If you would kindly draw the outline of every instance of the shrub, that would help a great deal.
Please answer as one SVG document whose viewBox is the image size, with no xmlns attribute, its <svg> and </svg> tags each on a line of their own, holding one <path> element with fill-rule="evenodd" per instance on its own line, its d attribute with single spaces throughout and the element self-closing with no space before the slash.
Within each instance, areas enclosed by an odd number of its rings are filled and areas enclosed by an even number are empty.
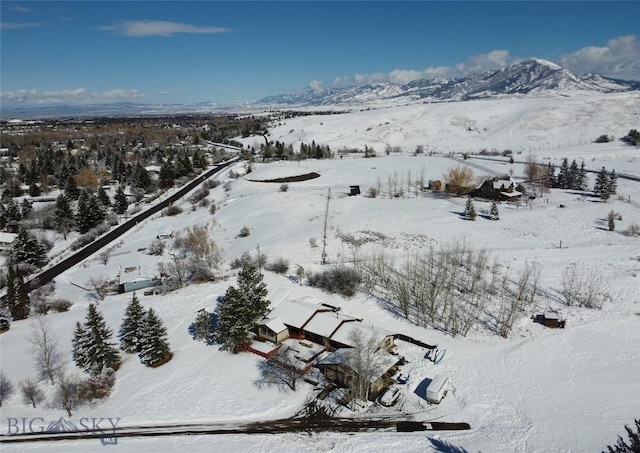
<svg viewBox="0 0 640 453">
<path fill-rule="evenodd" d="M 49 304 L 50 308 L 55 311 L 60 313 L 63 312 L 67 312 L 73 304 L 72 302 L 66 299 L 58 298 Z"/>
<path fill-rule="evenodd" d="M 164 242 L 163 241 L 159 239 L 154 239 L 156 240 L 153 240 L 148 250 L 149 255 L 160 256 L 162 256 L 164 252 L 165 246 Z"/>
<path fill-rule="evenodd" d="M 211 202 L 210 201 L 208 198 L 203 198 L 198 204 L 199 207 L 205 207 L 209 206 Z"/>
<path fill-rule="evenodd" d="M 191 195 L 190 200 L 191 203 L 195 204 L 206 198 L 209 194 L 209 189 L 208 189 L 201 187 L 201 188 Z"/>
<path fill-rule="evenodd" d="M 595 143 L 607 143 L 613 140 L 613 137 L 611 137 L 605 134 L 602 135 L 595 139 Z"/>
<path fill-rule="evenodd" d="M 105 233 L 109 230 L 109 225 L 102 223 L 97 226 L 81 236 L 73 242 L 71 246 L 72 250 L 76 250 L 89 244 L 96 240 L 99 236 Z"/>
<path fill-rule="evenodd" d="M 215 203 L 211 203 L 209 207 L 209 214 L 211 214 L 211 215 L 215 214 L 217 208 L 216 207 Z"/>
<path fill-rule="evenodd" d="M 221 184 L 220 181 L 213 179 L 207 179 L 201 186 L 207 189 L 212 189 L 220 185 Z"/>
<path fill-rule="evenodd" d="M 626 232 L 626 233 L 628 236 L 632 236 L 639 235 L 640 233 L 640 226 L 639 224 L 634 222 L 628 228 Z"/>
<path fill-rule="evenodd" d="M 337 293 L 347 297 L 354 296 L 362 280 L 360 275 L 355 269 L 344 266 L 339 266 L 320 273 L 311 273 L 307 275 L 310 286 L 321 288 L 332 293 Z"/>
<path fill-rule="evenodd" d="M 245 226 L 240 231 L 238 236 L 241 237 L 246 237 L 250 235 L 250 230 L 249 228 Z"/>
<path fill-rule="evenodd" d="M 284 274 L 288 271 L 289 265 L 289 261 L 281 257 L 278 257 L 274 261 L 264 265 L 265 269 L 280 274 Z"/>
<path fill-rule="evenodd" d="M 289 187 L 288 184 L 284 183 L 282 184 L 281 184 L 279 188 L 279 192 L 287 192 Z"/>
<path fill-rule="evenodd" d="M 245 262 L 249 262 L 266 267 L 268 260 L 267 256 L 264 254 L 260 254 L 260 260 L 257 256 L 253 258 L 248 252 L 244 252 L 241 256 L 231 261 L 230 265 L 231 269 L 237 269 L 241 267 Z"/>
<path fill-rule="evenodd" d="M 378 194 L 378 192 L 376 188 L 374 187 L 370 187 L 367 191 L 368 196 L 371 198 L 376 198 Z"/>
<path fill-rule="evenodd" d="M 231 181 L 227 181 L 223 184 L 223 188 L 225 192 L 227 192 L 231 190 Z"/>
<path fill-rule="evenodd" d="M 108 369 L 105 373 L 92 376 L 82 383 L 80 390 L 80 396 L 83 401 L 90 401 L 96 399 L 102 399 L 106 398 L 110 395 L 115 382 L 115 373 L 112 369 Z"/>
<path fill-rule="evenodd" d="M 161 211 L 164 216 L 174 216 L 179 214 L 183 212 L 183 209 L 179 206 L 175 205 L 171 205 Z"/>
</svg>

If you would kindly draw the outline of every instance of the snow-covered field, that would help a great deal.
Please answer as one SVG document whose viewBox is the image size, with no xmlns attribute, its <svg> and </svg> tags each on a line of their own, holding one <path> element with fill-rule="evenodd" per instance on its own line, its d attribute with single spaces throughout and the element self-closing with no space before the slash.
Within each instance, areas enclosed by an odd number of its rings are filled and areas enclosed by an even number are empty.
<svg viewBox="0 0 640 453">
<path fill-rule="evenodd" d="M 461 240 L 478 249 L 483 248 L 514 271 L 535 260 L 543 267 L 541 286 L 550 291 L 559 289 L 563 269 L 575 262 L 584 273 L 595 269 L 602 276 L 611 299 L 599 310 L 565 307 L 554 300 L 538 297 L 536 311 L 558 308 L 567 319 L 566 329 L 548 329 L 532 322 L 526 312 L 507 339 L 478 328 L 465 337 L 453 338 L 435 330 L 417 327 L 387 311 L 380 303 L 362 292 L 349 300 L 298 284 L 285 277 L 265 272 L 271 304 L 290 299 L 307 299 L 341 306 L 344 312 L 391 331 L 400 332 L 439 346 L 445 357 L 436 366 L 424 358 L 424 349 L 401 343 L 401 352 L 410 361 L 402 370 L 411 374 L 398 405 L 391 409 L 371 408 L 373 414 L 409 413 L 413 419 L 469 422 L 471 431 L 407 433 L 244 435 L 123 438 L 113 450 L 146 452 L 273 451 L 466 451 L 505 452 L 602 451 L 640 414 L 640 240 L 621 234 L 633 222 L 640 223 L 640 207 L 614 199 L 604 204 L 571 191 L 553 190 L 527 207 L 500 205 L 500 222 L 479 218 L 474 222 L 462 220 L 457 213 L 463 210 L 465 200 L 426 196 L 397 199 L 346 196 L 350 185 L 359 184 L 364 191 L 380 182 L 383 191 L 390 177 L 437 179 L 458 162 L 442 155 L 410 155 L 418 143 L 430 151 L 446 153 L 493 148 L 535 153 L 540 158 L 585 160 L 588 169 L 615 168 L 618 173 L 640 174 L 640 151 L 617 142 L 597 145 L 588 142 L 604 133 L 619 137 L 640 123 L 640 97 L 629 94 L 588 98 L 503 100 L 412 106 L 332 116 L 312 116 L 288 120 L 270 132 L 273 140 L 327 143 L 333 148 L 375 146 L 379 157 L 366 160 L 358 155 L 336 160 L 254 164 L 251 179 L 268 179 L 317 172 L 320 178 L 290 184 L 287 192 L 279 192 L 279 184 L 232 179 L 229 192 L 218 186 L 209 195 L 219 208 L 213 216 L 204 207 L 192 212 L 187 201 L 183 213 L 174 217 L 157 216 L 124 235 L 106 266 L 93 257 L 56 279 L 56 293 L 75 302 L 69 313 L 49 314 L 69 363 L 74 322 L 84 319 L 89 294 L 71 283 L 83 286 L 92 276 L 117 276 L 120 263 L 138 254 L 143 268 L 155 274 L 158 259 L 137 251 L 148 246 L 160 231 L 183 231 L 187 226 L 209 224 L 212 237 L 224 248 L 227 262 L 246 251 L 289 259 L 291 274 L 296 265 L 319 271 L 327 190 L 331 189 L 327 251 L 331 264 L 351 259 L 353 251 L 339 235 L 378 238 L 362 249 L 382 247 L 394 258 Z M 226 422 L 282 418 L 295 414 L 316 392 L 311 384 L 301 383 L 296 393 L 257 385 L 259 357 L 248 353 L 233 355 L 192 340 L 187 330 L 200 308 L 214 309 L 217 299 L 233 281 L 233 272 L 225 266 L 223 279 L 215 283 L 191 286 L 163 296 L 138 296 L 145 307 L 154 307 L 168 329 L 174 359 L 157 369 L 145 368 L 134 355 L 125 357 L 112 396 L 100 406 L 79 408 L 72 417 L 120 417 L 120 426 L 190 422 Z M 26 345 L 30 321 L 18 321 L 0 339 L 2 372 L 15 384 L 35 374 Z M 27 407 L 16 394 L 2 405 L 2 434 L 7 433 L 6 418 L 41 417 L 48 421 L 67 415 L 61 410 Z M 429 406 L 416 393 L 422 381 L 439 373 L 449 377 L 454 388 L 439 406 Z M 41 444 L 3 445 L 2 451 L 104 451 L 98 440 Z M 131 294 L 111 295 L 98 305 L 110 327 L 116 332 Z M 512 172 L 516 182 L 523 174 L 523 165 L 472 159 L 475 175 Z M 640 203 L 640 183 L 620 179 L 617 192 Z M 613 233 L 606 230 L 606 215 L 612 209 L 622 216 Z M 407 153 L 384 156 L 384 144 L 404 147 Z M 241 239 L 237 234 L 245 225 L 252 233 Z M 488 203 L 476 202 L 476 209 L 488 208 Z M 167 250 L 161 260 L 171 260 Z M 244 163 L 234 169 L 242 174 Z"/>
</svg>

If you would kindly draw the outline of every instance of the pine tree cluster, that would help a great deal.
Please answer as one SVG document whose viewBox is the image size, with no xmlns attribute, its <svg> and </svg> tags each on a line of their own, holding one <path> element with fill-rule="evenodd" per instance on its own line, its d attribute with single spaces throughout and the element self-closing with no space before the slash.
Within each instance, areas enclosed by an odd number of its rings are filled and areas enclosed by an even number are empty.
<svg viewBox="0 0 640 453">
<path fill-rule="evenodd" d="M 248 331 L 255 326 L 256 322 L 268 312 L 269 301 L 265 298 L 268 292 L 262 276 L 255 264 L 247 261 L 243 264 L 238 276 L 238 288 L 230 286 L 216 308 L 216 314 L 218 318 L 218 326 L 215 336 L 215 340 L 222 345 L 221 348 L 236 353 L 241 345 L 247 343 L 249 338 Z"/>
<path fill-rule="evenodd" d="M 555 167 L 549 164 L 549 168 L 550 186 L 556 188 L 578 190 L 586 190 L 588 185 L 584 161 L 579 168 L 575 160 L 573 160 L 570 165 L 567 158 L 564 158 L 557 176 L 555 174 Z"/>
<path fill-rule="evenodd" d="M 141 362 L 147 366 L 151 366 L 164 359 L 170 354 L 170 349 L 167 337 L 167 332 L 161 320 L 152 308 L 145 312 L 134 293 L 131 301 L 126 308 L 125 315 L 118 334 L 121 348 L 124 352 L 131 353 L 137 353 Z"/>
<path fill-rule="evenodd" d="M 119 354 L 115 344 L 110 341 L 112 337 L 112 331 L 107 327 L 102 315 L 97 309 L 95 304 L 91 303 L 88 308 L 84 325 L 77 321 L 72 340 L 72 354 L 74 363 L 85 372 L 93 376 L 103 373 L 108 369 L 112 369 L 117 366 L 120 360 Z"/>
</svg>

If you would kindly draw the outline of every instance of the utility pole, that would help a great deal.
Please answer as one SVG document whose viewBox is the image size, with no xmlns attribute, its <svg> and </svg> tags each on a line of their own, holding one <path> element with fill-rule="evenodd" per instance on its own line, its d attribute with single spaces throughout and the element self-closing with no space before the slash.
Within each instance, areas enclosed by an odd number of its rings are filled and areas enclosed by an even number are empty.
<svg viewBox="0 0 640 453">
<path fill-rule="evenodd" d="M 323 248 L 322 253 L 321 264 L 328 264 L 326 249 L 327 237 L 328 216 L 330 197 L 330 189 L 329 187 L 328 192 L 326 206 L 324 223 L 323 236 Z"/>
</svg>

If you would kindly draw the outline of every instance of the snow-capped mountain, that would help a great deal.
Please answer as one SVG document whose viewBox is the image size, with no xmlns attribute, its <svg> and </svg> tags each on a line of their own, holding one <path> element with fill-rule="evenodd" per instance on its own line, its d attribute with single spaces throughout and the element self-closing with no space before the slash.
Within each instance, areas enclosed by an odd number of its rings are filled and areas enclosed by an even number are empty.
<svg viewBox="0 0 640 453">
<path fill-rule="evenodd" d="M 265 104 L 330 105 L 362 105 L 368 102 L 388 100 L 404 101 L 417 100 L 440 101 L 463 100 L 478 98 L 485 98 L 500 95 L 537 93 L 549 91 L 563 92 L 572 91 L 587 91 L 604 93 L 640 90 L 640 82 L 615 80 L 594 74 L 578 75 L 549 61 L 538 59 L 529 59 L 495 71 L 486 71 L 455 79 L 418 79 L 405 84 L 384 83 L 343 88 L 311 89 L 295 94 L 286 94 L 266 97 L 257 102 Z"/>
</svg>

